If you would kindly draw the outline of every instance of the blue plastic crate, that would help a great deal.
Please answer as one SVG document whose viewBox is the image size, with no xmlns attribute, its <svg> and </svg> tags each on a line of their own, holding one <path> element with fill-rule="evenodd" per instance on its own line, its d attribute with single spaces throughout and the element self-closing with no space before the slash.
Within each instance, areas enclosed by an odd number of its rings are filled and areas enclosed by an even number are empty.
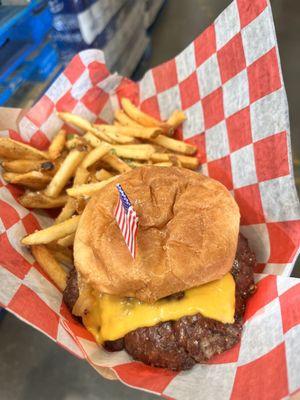
<svg viewBox="0 0 300 400">
<path fill-rule="evenodd" d="M 20 21 L 24 18 L 25 18 L 28 13 L 29 7 L 27 6 L 0 6 L 0 46 L 9 38 L 9 34 L 11 29 Z"/>
<path fill-rule="evenodd" d="M 0 76 L 0 83 L 3 83 L 11 73 L 15 70 L 23 63 L 27 56 L 39 46 L 45 38 L 46 34 L 50 31 L 52 18 L 46 1 L 31 1 L 28 6 L 0 6 L 0 51 L 1 55 Z"/>
<path fill-rule="evenodd" d="M 2 105 L 26 82 L 31 81 L 29 82 L 43 81 L 47 79 L 50 74 L 56 69 L 59 64 L 59 58 L 57 52 L 51 43 L 45 43 L 39 47 L 24 60 L 22 64 L 9 75 L 4 83 L 0 84 L 0 105 Z"/>
<path fill-rule="evenodd" d="M 29 42 L 40 43 L 51 28 L 52 18 L 51 14 L 48 8 L 48 2 L 44 0 L 33 0 L 26 6 L 0 6 L 0 46 L 8 40 L 11 41 L 24 41 L 24 39 Z"/>
<path fill-rule="evenodd" d="M 51 74 L 53 70 L 59 63 L 59 59 L 58 54 L 56 50 L 49 41 L 41 46 L 27 58 L 26 63 L 27 65 L 33 67 L 34 73 L 30 78 L 31 81 L 43 81 Z"/>
<path fill-rule="evenodd" d="M 28 16 L 20 23 L 16 24 L 13 30 L 13 40 L 24 40 L 24 32 L 26 32 L 26 40 L 29 40 L 38 45 L 42 43 L 50 30 L 52 25 L 52 16 L 49 10 L 47 1 L 34 1 L 30 3 L 33 6 L 29 7 Z"/>
<path fill-rule="evenodd" d="M 1 55 L 1 59 L 3 59 L 0 69 L 0 83 L 5 83 L 10 74 L 16 70 L 24 61 L 29 54 L 36 49 L 36 45 L 32 43 L 24 41 L 8 41 L 2 45 L 0 49 Z"/>
<path fill-rule="evenodd" d="M 26 6 L 0 6 L 0 52 L 1 56 L 0 71 L 0 105 L 4 104 L 20 87 L 21 85 L 29 80 L 39 81 L 43 81 L 50 75 L 57 65 L 59 61 L 57 51 L 46 39 L 52 25 L 52 17 L 48 7 L 48 2 L 43 0 L 33 0 Z"/>
</svg>

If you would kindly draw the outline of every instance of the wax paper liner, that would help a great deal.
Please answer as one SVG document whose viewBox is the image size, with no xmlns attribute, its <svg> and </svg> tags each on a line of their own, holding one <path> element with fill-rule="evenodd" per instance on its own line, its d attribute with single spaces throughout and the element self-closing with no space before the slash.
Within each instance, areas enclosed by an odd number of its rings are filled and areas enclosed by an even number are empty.
<svg viewBox="0 0 300 400">
<path fill-rule="evenodd" d="M 1 134 L 29 142 L 40 148 L 46 148 L 51 138 L 62 125 L 55 111 L 69 111 L 91 120 L 110 122 L 122 96 L 128 97 L 144 110 L 163 120 L 176 108 L 184 109 L 188 119 L 177 133 L 178 137 L 197 145 L 203 173 L 219 180 L 230 190 L 240 206 L 241 216 L 241 230 L 248 239 L 258 258 L 258 271 L 268 275 L 258 275 L 258 291 L 250 300 L 247 306 L 243 336 L 240 344 L 207 364 L 194 366 L 193 370 L 179 373 L 150 367 L 134 361 L 124 352 L 108 353 L 96 345 L 90 334 L 77 322 L 73 320 L 62 301 L 62 295 L 40 268 L 26 249 L 20 245 L 20 238 L 26 234 L 51 223 L 51 219 L 47 214 L 28 211 L 19 205 L 17 199 L 22 190 L 2 182 L 0 193 L 0 280 L 1 284 L 0 301 L 8 310 L 81 358 L 85 358 L 100 373 L 108 377 L 117 377 L 128 385 L 162 395 L 167 398 L 186 399 L 204 398 L 209 399 L 273 399 L 286 398 L 300 389 L 300 281 L 289 277 L 299 249 L 300 210 L 293 179 L 290 145 L 288 110 L 270 5 L 264 0 L 238 0 L 231 3 L 219 17 L 177 57 L 147 72 L 143 79 L 137 83 L 110 73 L 105 66 L 103 55 L 100 51 L 88 50 L 77 55 L 42 98 L 21 120 L 19 133 L 7 130 Z"/>
</svg>

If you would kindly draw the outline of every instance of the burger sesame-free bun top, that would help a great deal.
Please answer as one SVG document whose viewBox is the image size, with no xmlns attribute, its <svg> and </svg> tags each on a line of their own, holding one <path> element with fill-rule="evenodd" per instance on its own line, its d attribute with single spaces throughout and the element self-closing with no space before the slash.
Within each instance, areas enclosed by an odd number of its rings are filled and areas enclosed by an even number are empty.
<svg viewBox="0 0 300 400">
<path fill-rule="evenodd" d="M 95 289 L 103 293 L 108 293 L 120 296 L 135 297 L 146 302 L 153 302 L 164 297 L 220 278 L 230 271 L 236 251 L 240 218 L 238 206 L 228 190 L 220 183 L 199 173 L 176 167 L 168 167 L 145 166 L 124 174 L 92 196 L 81 217 L 74 241 L 74 258 L 76 268 L 84 279 Z M 132 258 L 113 214 L 118 201 L 117 183 L 121 184 L 139 217 L 136 258 Z"/>
</svg>

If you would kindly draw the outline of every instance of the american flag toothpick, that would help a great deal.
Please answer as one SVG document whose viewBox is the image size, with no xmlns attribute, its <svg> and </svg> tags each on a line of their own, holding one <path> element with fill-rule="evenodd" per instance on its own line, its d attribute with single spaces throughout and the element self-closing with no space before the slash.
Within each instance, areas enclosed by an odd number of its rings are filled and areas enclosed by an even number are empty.
<svg viewBox="0 0 300 400">
<path fill-rule="evenodd" d="M 138 218 L 126 194 L 119 183 L 116 186 L 119 194 L 119 198 L 114 214 L 123 236 L 126 244 L 133 258 L 135 258 L 136 248 L 136 235 L 138 223 Z"/>
</svg>

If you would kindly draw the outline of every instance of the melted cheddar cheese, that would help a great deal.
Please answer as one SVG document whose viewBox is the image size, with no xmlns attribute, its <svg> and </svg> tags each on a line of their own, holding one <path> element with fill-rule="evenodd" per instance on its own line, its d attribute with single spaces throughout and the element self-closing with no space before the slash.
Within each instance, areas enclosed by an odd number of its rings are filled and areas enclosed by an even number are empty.
<svg viewBox="0 0 300 400">
<path fill-rule="evenodd" d="M 103 294 L 94 299 L 94 301 L 88 312 L 83 315 L 83 323 L 94 336 L 98 343 L 108 340 L 115 340 L 125 336 L 129 332 L 142 327 L 149 327 L 161 322 L 172 320 L 177 320 L 184 316 L 200 313 L 205 317 L 217 320 L 224 323 L 234 323 L 235 301 L 235 283 L 232 275 L 229 273 L 220 279 L 185 291 L 184 297 L 180 300 L 172 299 L 162 299 L 152 304 L 144 303 L 136 299 L 130 298 L 121 298 L 111 295 Z"/>
</svg>

